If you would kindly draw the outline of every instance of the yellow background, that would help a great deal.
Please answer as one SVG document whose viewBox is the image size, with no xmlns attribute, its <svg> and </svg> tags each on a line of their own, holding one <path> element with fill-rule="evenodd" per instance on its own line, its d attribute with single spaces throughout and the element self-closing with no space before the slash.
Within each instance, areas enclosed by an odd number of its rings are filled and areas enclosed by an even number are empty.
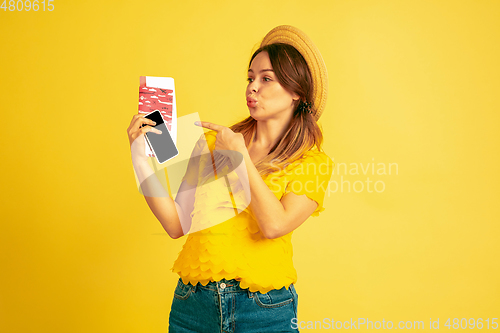
<svg viewBox="0 0 500 333">
<path fill-rule="evenodd" d="M 0 87 L 2 115 L 1 145 L 2 173 L 0 253 L 0 332 L 165 332 L 177 277 L 169 270 L 186 238 L 170 239 L 136 188 L 126 130 L 137 111 L 139 75 L 170 76 L 176 79 L 178 116 L 199 112 L 201 119 L 228 126 L 249 115 L 245 102 L 246 68 L 251 53 L 269 29 L 282 24 L 295 25 L 308 34 L 321 51 L 329 71 L 328 106 L 320 120 L 325 134 L 325 150 L 336 163 L 364 165 L 371 163 L 398 163 L 398 175 L 342 175 L 348 181 L 382 180 L 386 189 L 380 193 L 336 191 L 325 198 L 326 211 L 319 217 L 308 219 L 294 234 L 294 262 L 298 273 L 299 321 L 366 318 L 372 321 L 424 321 L 427 331 L 429 319 L 440 319 L 441 330 L 447 318 L 500 318 L 499 219 L 499 182 L 500 1 L 356 1 L 55 1 L 54 12 L 0 12 Z"/>
</svg>

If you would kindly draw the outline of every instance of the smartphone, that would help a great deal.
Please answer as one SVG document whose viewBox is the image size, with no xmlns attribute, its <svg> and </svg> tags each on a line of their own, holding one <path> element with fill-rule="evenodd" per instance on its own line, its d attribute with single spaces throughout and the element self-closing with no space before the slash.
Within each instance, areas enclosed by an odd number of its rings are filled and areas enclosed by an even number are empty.
<svg viewBox="0 0 500 333">
<path fill-rule="evenodd" d="M 146 140 L 154 154 L 159 164 L 161 164 L 169 160 L 178 155 L 178 151 L 172 138 L 165 122 L 159 110 L 156 110 L 143 116 L 155 122 L 156 124 L 154 128 L 162 131 L 162 134 L 159 134 L 151 132 L 146 132 L 145 135 Z M 144 123 L 141 127 L 148 126 L 152 126 Z"/>
</svg>

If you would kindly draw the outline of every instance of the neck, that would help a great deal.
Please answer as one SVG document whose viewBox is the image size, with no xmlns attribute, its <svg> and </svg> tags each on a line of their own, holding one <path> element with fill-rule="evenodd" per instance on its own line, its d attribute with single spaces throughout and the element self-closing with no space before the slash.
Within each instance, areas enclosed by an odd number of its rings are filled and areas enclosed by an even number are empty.
<svg viewBox="0 0 500 333">
<path fill-rule="evenodd" d="M 252 144 L 261 148 L 270 150 L 283 136 L 288 128 L 291 121 L 292 115 L 286 119 L 269 119 L 265 120 L 257 121 L 256 132 Z"/>
</svg>

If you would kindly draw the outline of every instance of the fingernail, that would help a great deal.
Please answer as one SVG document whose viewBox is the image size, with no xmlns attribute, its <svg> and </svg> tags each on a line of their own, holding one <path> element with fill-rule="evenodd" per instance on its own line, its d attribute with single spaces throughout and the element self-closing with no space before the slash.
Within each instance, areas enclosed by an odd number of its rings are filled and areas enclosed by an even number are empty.
<svg viewBox="0 0 500 333">
<path fill-rule="evenodd" d="M 195 121 L 194 124 L 196 125 L 200 125 L 200 122 L 199 121 Z"/>
</svg>

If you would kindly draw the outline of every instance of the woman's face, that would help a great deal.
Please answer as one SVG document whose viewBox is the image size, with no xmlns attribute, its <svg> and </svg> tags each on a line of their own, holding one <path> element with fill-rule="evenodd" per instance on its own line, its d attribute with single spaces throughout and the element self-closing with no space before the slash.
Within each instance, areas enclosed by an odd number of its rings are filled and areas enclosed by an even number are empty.
<svg viewBox="0 0 500 333">
<path fill-rule="evenodd" d="M 292 114 L 294 106 L 294 100 L 300 99 L 297 94 L 287 91 L 283 87 L 278 81 L 273 69 L 267 52 L 262 51 L 252 61 L 248 74 L 248 85 L 246 91 L 247 103 L 251 116 L 257 120 L 261 120 L 285 118 Z"/>
</svg>

